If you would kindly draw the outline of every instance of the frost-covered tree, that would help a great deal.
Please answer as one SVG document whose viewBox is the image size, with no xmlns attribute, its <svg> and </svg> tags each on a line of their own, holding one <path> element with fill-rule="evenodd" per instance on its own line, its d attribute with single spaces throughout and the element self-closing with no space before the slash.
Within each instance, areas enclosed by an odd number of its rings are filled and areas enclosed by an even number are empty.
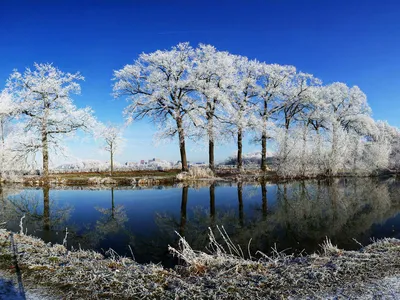
<svg viewBox="0 0 400 300">
<path fill-rule="evenodd" d="M 250 60 L 246 57 L 238 56 L 234 56 L 234 75 L 232 84 L 230 89 L 226 90 L 231 104 L 225 107 L 225 122 L 229 125 L 232 132 L 236 135 L 237 149 L 237 167 L 240 171 L 243 167 L 242 148 L 244 134 L 247 130 L 255 128 L 258 123 L 255 117 L 255 112 L 257 108 L 256 104 L 257 98 L 260 92 L 258 81 L 261 75 L 260 64 L 254 60 Z"/>
<path fill-rule="evenodd" d="M 267 131 L 271 118 L 282 110 L 283 106 L 282 99 L 289 83 L 296 74 L 296 69 L 292 66 L 283 66 L 276 64 L 269 64 L 262 63 L 260 66 L 260 77 L 259 84 L 261 88 L 259 93 L 258 110 L 260 121 L 261 142 L 262 146 L 261 157 L 261 170 L 265 171 L 267 168 L 266 157 L 267 151 L 267 140 L 270 136 Z"/>
<path fill-rule="evenodd" d="M 114 166 L 114 156 L 120 149 L 122 145 L 123 140 L 122 135 L 123 128 L 114 125 L 108 124 L 107 125 L 103 127 L 100 133 L 102 139 L 104 140 L 103 149 L 109 153 L 110 157 L 110 175 L 113 176 Z"/>
<path fill-rule="evenodd" d="M 348 150 L 346 143 L 346 137 L 350 137 L 345 133 L 353 133 L 356 140 L 353 139 L 355 148 L 359 146 L 359 138 L 357 139 L 358 134 L 367 133 L 372 126 L 373 120 L 370 118 L 371 110 L 367 103 L 365 94 L 356 86 L 349 88 L 346 84 L 337 82 L 323 87 L 321 90 L 320 96 L 325 103 L 327 108 L 329 119 L 329 127 L 331 134 L 331 142 L 332 148 L 329 163 L 328 173 L 335 174 L 342 164 L 345 157 L 344 152 Z M 356 148 L 352 151 L 358 152 Z"/>
<path fill-rule="evenodd" d="M 196 90 L 199 95 L 197 103 L 198 117 L 196 120 L 196 126 L 201 128 L 208 141 L 209 166 L 211 170 L 215 170 L 214 151 L 216 137 L 220 142 L 223 132 L 223 124 L 221 121 L 229 102 L 226 91 L 232 86 L 234 71 L 234 57 L 227 52 L 217 51 L 213 46 L 207 45 L 200 45 L 196 50 L 196 58 L 197 62 L 196 67 L 193 73 Z"/>
<path fill-rule="evenodd" d="M 34 63 L 34 69 L 27 68 L 22 74 L 15 70 L 11 75 L 7 81 L 6 88 L 11 95 L 14 103 L 18 108 L 20 117 L 26 137 L 21 142 L 20 151 L 27 153 L 34 153 L 41 151 L 42 155 L 43 171 L 43 175 L 47 180 L 49 173 L 49 149 L 60 149 L 62 138 L 66 135 L 72 134 L 79 129 L 90 129 L 95 122 L 91 108 L 78 109 L 74 104 L 71 98 L 71 94 L 80 94 L 80 86 L 78 81 L 85 79 L 78 73 L 72 74 L 63 72 L 49 63 L 41 64 Z"/>
<path fill-rule="evenodd" d="M 10 136 L 10 121 L 17 113 L 17 108 L 13 102 L 10 94 L 3 90 L 0 94 L 0 139 L 1 144 L 0 155 L 1 155 L 0 160 L 0 177 L 1 177 L 5 168 L 5 163 L 6 159 L 11 162 L 10 152 L 6 144 L 6 138 Z"/>
<path fill-rule="evenodd" d="M 283 170 L 293 170 L 292 163 L 299 163 L 298 159 L 289 156 L 294 153 L 297 155 L 299 149 L 295 150 L 293 146 L 299 146 L 296 140 L 291 140 L 291 134 L 290 129 L 296 124 L 296 131 L 299 130 L 298 122 L 303 123 L 303 133 L 297 132 L 296 136 L 301 136 L 303 147 L 300 151 L 304 152 L 306 144 L 306 136 L 309 123 L 308 117 L 305 117 L 315 101 L 315 88 L 322 83 L 320 80 L 316 78 L 311 74 L 301 72 L 297 72 L 286 84 L 282 93 L 281 108 L 278 119 L 281 129 L 277 131 L 277 136 L 279 148 L 277 156 L 278 160 L 278 173 L 287 173 Z"/>
<path fill-rule="evenodd" d="M 374 128 L 370 129 L 370 133 L 367 137 L 365 142 L 366 146 L 366 153 L 363 153 L 363 161 L 364 163 L 363 168 L 370 171 L 379 170 L 390 168 L 396 169 L 396 162 L 399 166 L 399 156 L 396 157 L 396 146 L 400 135 L 398 129 L 389 125 L 387 121 L 381 121 L 377 120 L 379 121 L 374 122 Z"/>
<path fill-rule="evenodd" d="M 395 128 L 393 128 L 393 134 L 391 142 L 390 141 L 391 150 L 389 158 L 389 167 L 393 170 L 397 172 L 400 172 L 400 133 L 399 129 Z"/>
<path fill-rule="evenodd" d="M 172 135 L 178 134 L 180 153 L 182 165 L 182 171 L 188 171 L 185 143 L 188 132 L 184 125 L 187 120 L 195 117 L 196 104 L 193 95 L 194 91 L 193 82 L 193 78 L 191 74 L 195 64 L 195 50 L 187 43 L 181 43 L 169 50 L 162 51 L 160 50 L 147 54 L 143 53 L 139 57 L 133 64 L 128 64 L 123 68 L 114 72 L 114 79 L 115 83 L 113 88 L 115 97 L 120 97 L 125 96 L 131 102 L 124 111 L 129 120 L 140 119 L 147 117 L 161 125 L 169 128 L 168 133 Z M 170 127 L 172 121 L 174 127 Z"/>
</svg>

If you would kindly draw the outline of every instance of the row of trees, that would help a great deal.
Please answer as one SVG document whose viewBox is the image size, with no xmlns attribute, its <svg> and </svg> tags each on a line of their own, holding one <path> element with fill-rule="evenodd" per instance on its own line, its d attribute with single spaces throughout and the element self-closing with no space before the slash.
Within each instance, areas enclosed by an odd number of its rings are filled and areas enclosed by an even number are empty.
<svg viewBox="0 0 400 300">
<path fill-rule="evenodd" d="M 355 171 L 370 171 L 389 167 L 390 164 L 398 166 L 400 132 L 385 122 L 374 122 L 364 93 L 357 86 L 349 87 L 343 83 L 322 84 L 320 80 L 312 75 L 298 71 L 292 66 L 269 64 L 226 52 L 217 51 L 212 45 L 201 45 L 194 49 L 187 43 L 182 43 L 168 51 L 158 51 L 148 54 L 141 54 L 137 60 L 114 73 L 114 96 L 128 98 L 130 104 L 124 112 L 130 120 L 148 117 L 161 126 L 160 134 L 163 138 L 178 135 L 183 172 L 188 170 L 185 145 L 187 137 L 197 141 L 207 139 L 209 146 L 209 167 L 214 170 L 214 147 L 217 142 L 223 142 L 233 137 L 237 143 L 237 168 L 242 169 L 242 143 L 245 134 L 251 134 L 253 141 L 261 143 L 261 170 L 267 170 L 266 156 L 268 139 L 272 139 L 275 147 L 279 174 L 286 176 L 305 176 L 323 174 L 333 175 L 340 171 L 351 169 Z"/>
<path fill-rule="evenodd" d="M 187 43 L 181 43 L 169 50 L 140 55 L 134 62 L 114 72 L 114 96 L 128 98 L 129 104 L 124 111 L 127 120 L 150 118 L 159 128 L 158 133 L 161 138 L 178 137 L 183 172 L 187 170 L 186 139 L 208 143 L 210 169 L 215 170 L 214 146 L 233 139 L 237 144 L 237 169 L 243 169 L 242 145 L 245 134 L 261 147 L 261 170 L 267 170 L 267 141 L 271 140 L 274 149 L 278 173 L 284 176 L 295 176 L 334 175 L 341 171 L 366 172 L 387 168 L 399 168 L 400 146 L 400 131 L 381 121 L 374 121 L 364 93 L 357 86 L 349 87 L 343 83 L 322 84 L 320 80 L 312 75 L 298 71 L 292 66 L 269 64 L 226 52 L 216 50 L 213 46 L 203 44 L 194 49 Z M 7 81 L 5 89 L 0 95 L 1 171 L 6 162 L 24 162 L 29 157 L 33 160 L 39 151 L 42 156 L 44 177 L 48 177 L 49 161 L 49 149 L 62 152 L 62 139 L 80 129 L 105 139 L 105 149 L 110 153 L 111 173 L 114 154 L 121 140 L 121 128 L 110 125 L 105 126 L 96 120 L 90 108 L 76 108 L 70 96 L 80 93 L 79 81 L 85 79 L 79 74 L 64 73 L 50 64 L 35 64 L 33 70 L 27 68 L 23 74 L 15 70 Z"/>
</svg>

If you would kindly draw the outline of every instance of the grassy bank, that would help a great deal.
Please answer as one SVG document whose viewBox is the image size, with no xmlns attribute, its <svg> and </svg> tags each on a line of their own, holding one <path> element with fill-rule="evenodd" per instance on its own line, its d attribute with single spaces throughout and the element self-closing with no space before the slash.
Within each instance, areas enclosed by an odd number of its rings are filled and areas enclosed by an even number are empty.
<svg viewBox="0 0 400 300">
<path fill-rule="evenodd" d="M 150 170 L 120 171 L 114 172 L 113 176 L 110 176 L 109 172 L 75 172 L 54 174 L 50 174 L 49 181 L 50 185 L 79 186 L 94 186 L 99 185 L 112 186 L 128 186 L 137 185 L 142 186 L 165 185 L 171 185 L 179 182 L 202 181 L 213 181 L 246 182 L 252 183 L 268 181 L 269 182 L 284 182 L 292 180 L 323 179 L 347 177 L 385 177 L 398 176 L 397 172 L 384 172 L 366 175 L 347 173 L 340 173 L 334 176 L 315 176 L 281 177 L 274 171 L 269 171 L 263 172 L 257 169 L 252 168 L 239 171 L 235 168 L 218 168 L 214 174 L 208 168 L 201 168 L 195 167 L 186 172 L 182 172 L 178 169 L 164 170 Z M 0 183 L 20 183 L 29 186 L 42 186 L 47 184 L 45 180 L 40 176 L 25 175 L 23 176 L 7 176 L 1 179 Z"/>
<path fill-rule="evenodd" d="M 154 170 L 142 170 L 134 171 L 114 172 L 113 176 L 110 176 L 109 172 L 76 172 L 57 174 L 50 174 L 49 181 L 51 184 L 64 185 L 73 185 L 77 186 L 88 185 L 98 185 L 100 184 L 107 185 L 128 186 L 137 184 L 140 185 L 148 185 L 173 184 L 176 180 L 176 176 L 181 171 L 173 169 L 173 170 L 160 171 Z M 25 176 L 19 178 L 19 182 L 33 186 L 37 185 L 39 186 L 45 183 L 42 177 L 38 176 Z"/>
<path fill-rule="evenodd" d="M 55 298 L 62 293 L 66 299 L 96 299 L 101 298 L 124 299 L 283 299 L 291 297 L 295 299 L 309 297 L 320 298 L 341 293 L 359 295 L 364 292 L 370 292 L 371 285 L 386 277 L 397 278 L 400 274 L 400 240 L 388 239 L 378 241 L 358 251 L 346 251 L 338 249 L 327 241 L 321 247 L 321 253 L 308 256 L 295 256 L 278 253 L 268 257 L 258 252 L 257 259 L 243 259 L 242 251 L 230 242 L 228 237 L 222 231 L 221 240 L 227 242 L 223 245 L 217 243 L 211 231 L 210 236 L 209 253 L 193 251 L 182 237 L 177 248 L 168 248 L 171 253 L 179 258 L 182 264 L 174 269 L 165 269 L 161 266 L 152 264 L 141 265 L 129 258 L 120 257 L 110 250 L 110 258 L 104 258 L 102 254 L 90 251 L 68 251 L 64 246 L 47 244 L 36 238 L 24 235 L 14 234 L 14 240 L 18 247 L 18 263 L 26 286 L 46 286 L 53 291 Z M 15 274 L 13 263 L 13 253 L 10 248 L 10 232 L 0 229 L 0 267 L 11 275 Z"/>
<path fill-rule="evenodd" d="M 208 181 L 213 180 L 234 181 L 257 182 L 261 180 L 265 180 L 276 181 L 278 178 L 275 172 L 261 172 L 257 170 L 247 170 L 240 172 L 235 169 L 221 169 L 211 176 L 205 171 L 212 172 L 208 170 L 200 168 L 193 168 L 187 173 L 181 173 L 179 169 L 163 170 L 150 170 L 122 171 L 114 172 L 113 176 L 110 176 L 109 172 L 77 172 L 54 174 L 50 174 L 48 182 L 52 185 L 85 186 L 106 185 L 122 186 L 141 185 L 145 186 L 158 185 L 171 185 L 177 182 L 203 180 Z M 18 183 L 30 186 L 41 186 L 47 183 L 40 175 L 25 175 L 23 176 L 10 176 L 2 179 L 2 183 Z"/>
</svg>

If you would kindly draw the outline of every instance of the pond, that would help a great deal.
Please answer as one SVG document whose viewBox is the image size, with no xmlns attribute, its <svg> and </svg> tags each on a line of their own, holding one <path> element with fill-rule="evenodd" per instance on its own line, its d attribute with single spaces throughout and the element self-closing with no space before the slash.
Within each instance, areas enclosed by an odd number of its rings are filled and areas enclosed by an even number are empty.
<svg viewBox="0 0 400 300">
<path fill-rule="evenodd" d="M 1 187 L 0 222 L 7 222 L 6 228 L 19 233 L 21 220 L 24 232 L 49 242 L 62 244 L 67 231 L 67 247 L 72 248 L 92 249 L 105 253 L 110 247 L 119 254 L 129 256 L 133 254 L 138 262 L 160 262 L 166 266 L 173 266 L 176 262 L 168 253 L 168 245 L 176 246 L 179 234 L 185 237 L 193 249 L 207 251 L 209 227 L 213 230 L 218 240 L 223 244 L 217 226 L 228 233 L 233 243 L 241 246 L 244 256 L 252 255 L 256 257 L 257 249 L 269 255 L 272 247 L 278 251 L 312 253 L 320 250 L 320 245 L 327 236 L 342 249 L 360 249 L 360 244 L 367 245 L 374 239 L 389 237 L 400 238 L 400 181 L 393 178 L 384 179 L 370 178 L 341 178 L 325 180 L 292 181 L 276 184 L 209 183 L 196 186 L 159 186 L 150 188 L 132 187 L 83 188 L 79 187 L 30 188 L 7 185 Z"/>
</svg>

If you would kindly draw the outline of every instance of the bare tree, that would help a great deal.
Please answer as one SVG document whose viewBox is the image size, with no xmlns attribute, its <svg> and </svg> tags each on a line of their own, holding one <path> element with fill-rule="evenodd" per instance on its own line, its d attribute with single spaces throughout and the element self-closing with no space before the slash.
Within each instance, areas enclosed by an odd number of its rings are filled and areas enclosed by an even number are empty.
<svg viewBox="0 0 400 300">
<path fill-rule="evenodd" d="M 104 141 L 104 145 L 103 149 L 109 153 L 110 157 L 110 176 L 113 176 L 114 166 L 114 155 L 120 150 L 123 139 L 122 138 L 122 127 L 120 127 L 113 125 L 109 124 L 105 126 L 101 132 L 101 137 L 102 137 Z"/>
</svg>

